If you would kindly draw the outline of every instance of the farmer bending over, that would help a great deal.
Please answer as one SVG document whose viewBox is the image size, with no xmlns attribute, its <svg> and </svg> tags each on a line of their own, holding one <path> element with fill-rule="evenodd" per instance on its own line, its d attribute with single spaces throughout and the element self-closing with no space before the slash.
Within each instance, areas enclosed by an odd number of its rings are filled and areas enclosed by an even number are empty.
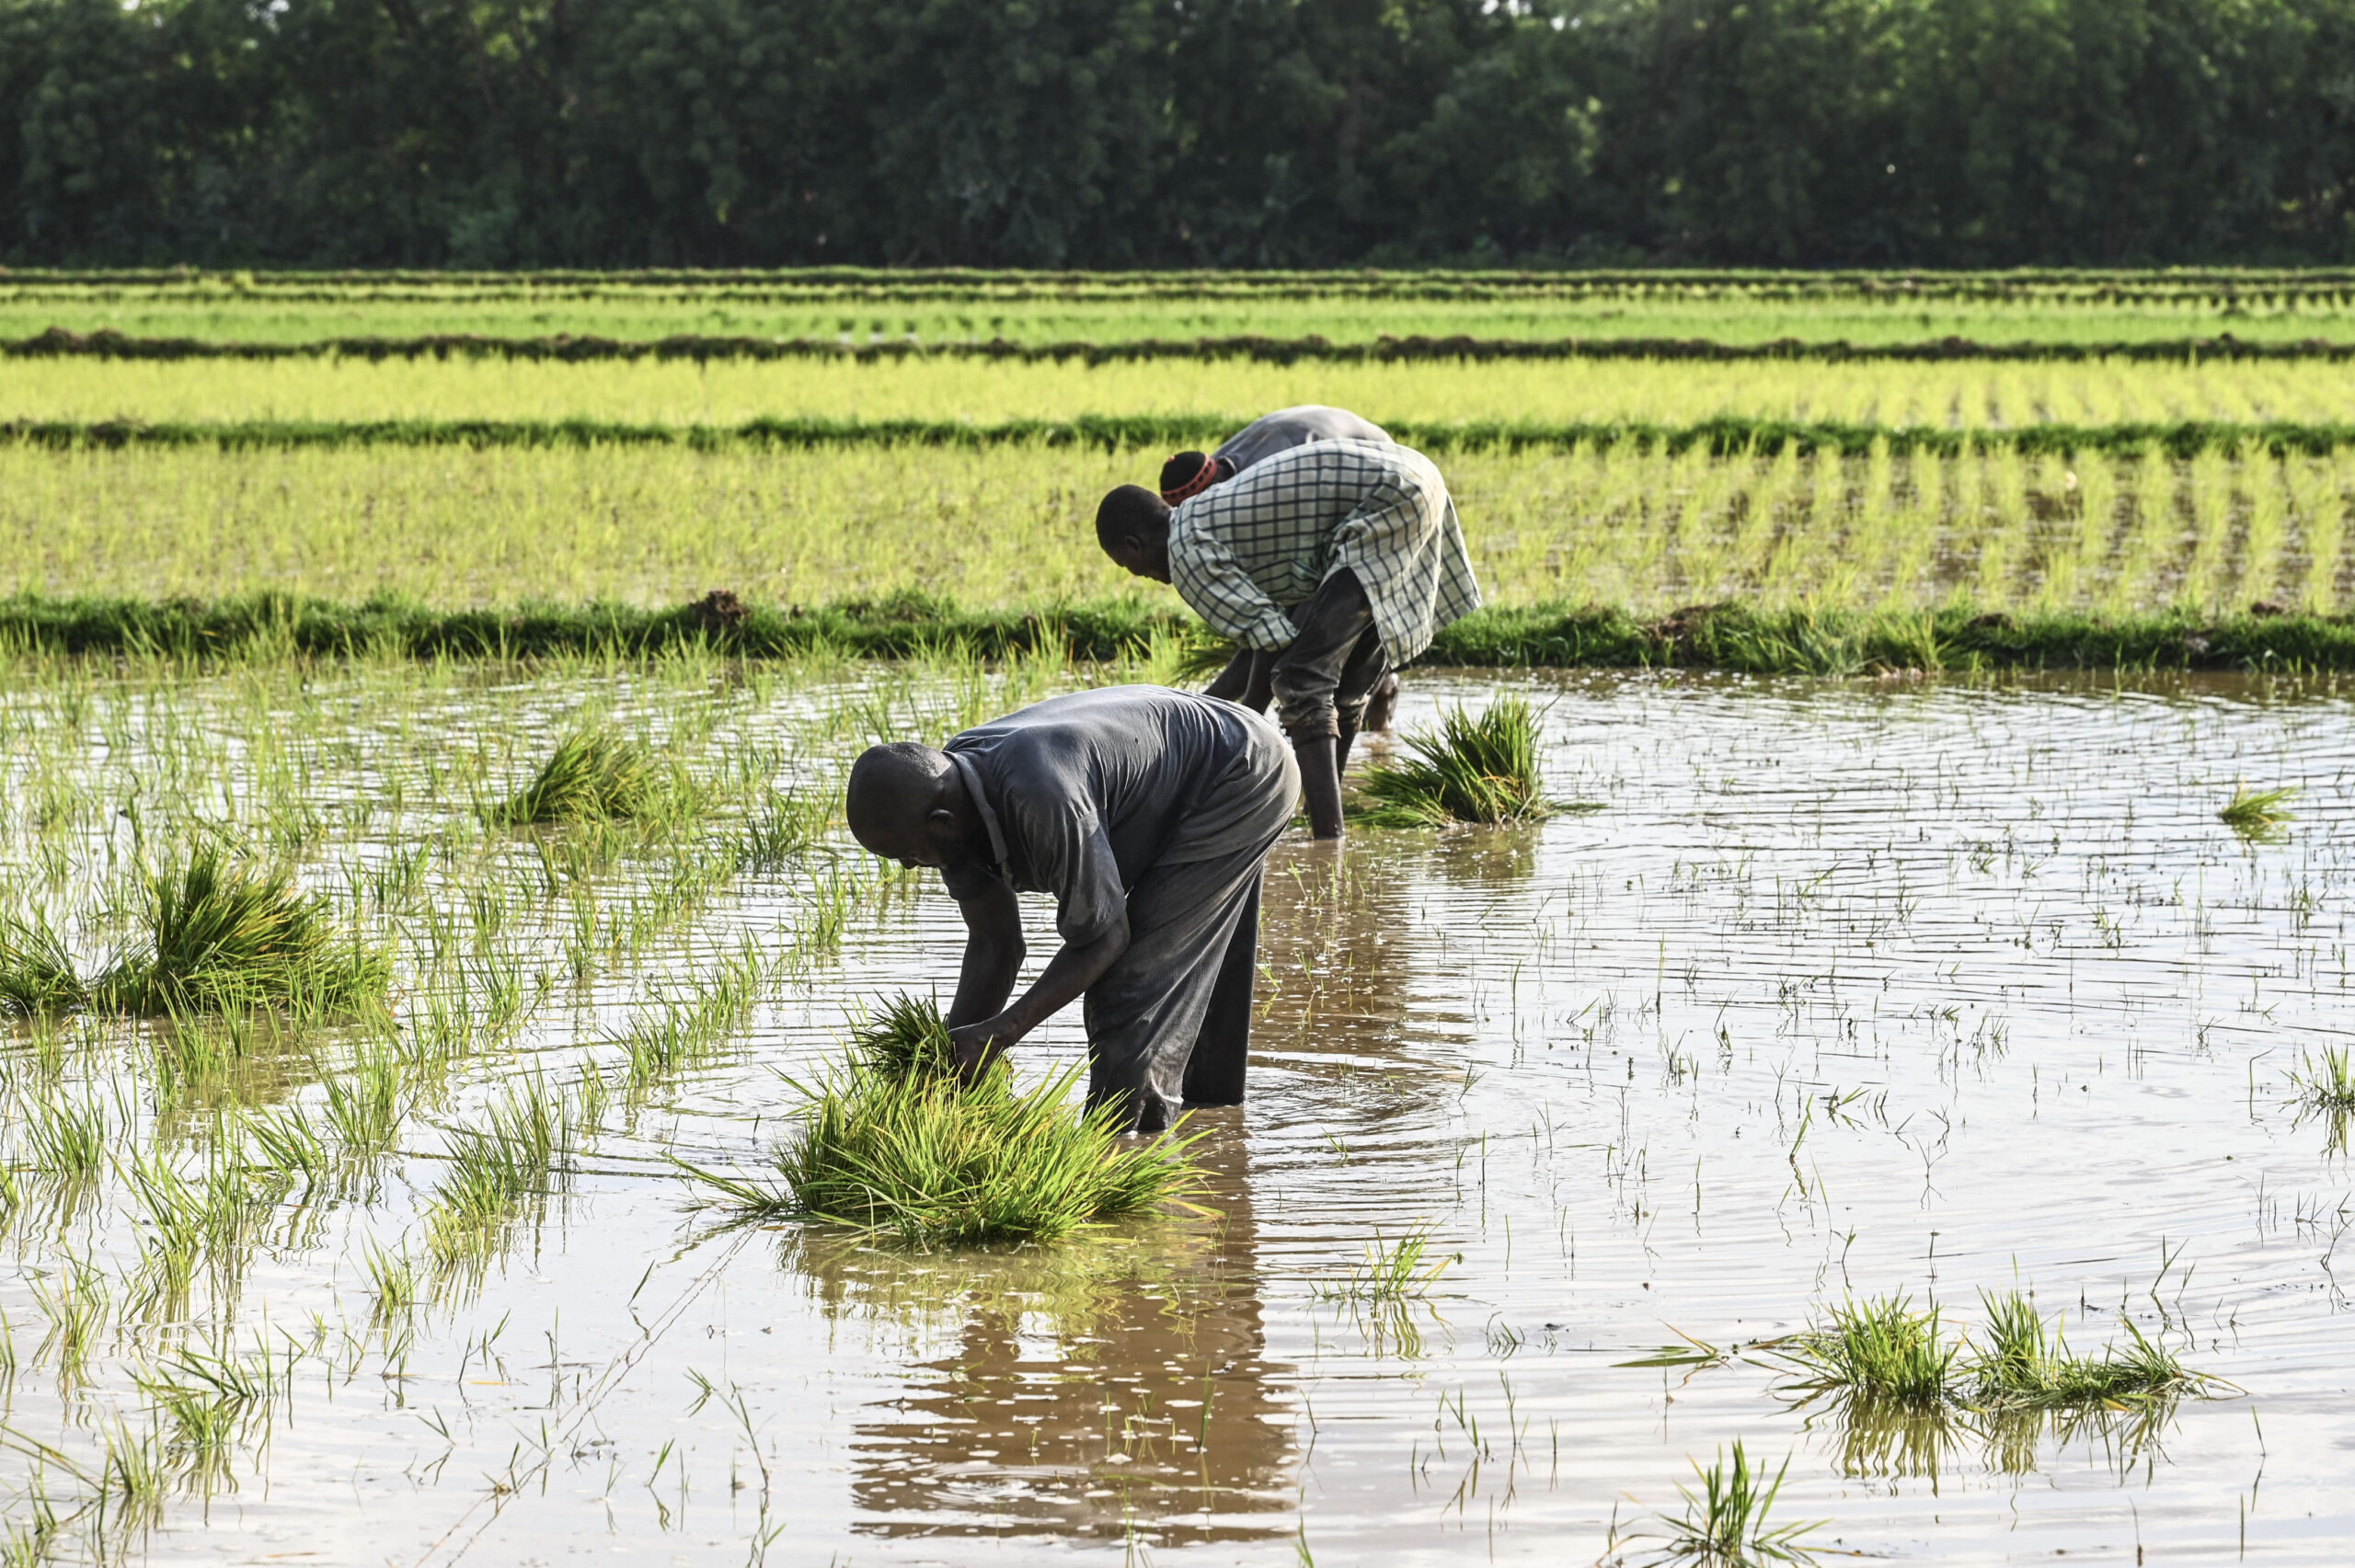
<svg viewBox="0 0 2355 1568">
<path fill-rule="evenodd" d="M 1174 584 L 1182 599 L 1212 627 L 1249 652 L 1269 654 L 1268 681 L 1297 757 L 1313 830 L 1320 839 L 1342 835 L 1339 776 L 1372 692 L 1387 671 L 1423 652 L 1438 629 L 1478 607 L 1479 595 L 1453 506 L 1437 468 L 1420 453 L 1396 444 L 1346 439 L 1316 441 L 1281 452 L 1172 508 L 1154 492 L 1124 485 L 1104 498 L 1096 519 L 1099 543 L 1115 562 L 1132 574 Z M 1233 666 L 1211 692 L 1227 696 Z"/>
<path fill-rule="evenodd" d="M 1224 702 L 1160 687 L 1131 685 L 1053 697 L 952 738 L 941 750 L 906 742 L 869 748 L 853 766 L 846 796 L 850 829 L 866 849 L 912 866 L 936 866 L 964 917 L 969 935 L 948 1024 L 959 1071 L 973 1073 L 1083 994 L 1091 1059 L 1089 1105 L 1120 1104 L 1122 1126 L 1153 1132 L 1168 1127 L 1182 1105 L 1241 1104 L 1248 1042 L 1262 864 L 1300 795 L 1296 770 L 1282 739 L 1266 720 Z M 1025 956 L 1017 891 L 1052 894 L 1063 946 L 1027 992 L 1007 1002 Z"/>
<path fill-rule="evenodd" d="M 1173 508 L 1273 454 L 1318 441 L 1351 439 L 1388 442 L 1392 438 L 1380 427 L 1344 408 L 1307 404 L 1278 410 L 1256 419 L 1209 454 L 1192 451 L 1178 452 L 1164 464 L 1158 483 L 1162 499 Z M 1273 655 L 1244 648 L 1207 690 L 1210 694 L 1242 703 L 1258 713 L 1269 706 Z M 1360 727 L 1366 730 L 1388 729 L 1400 685 L 1396 671 L 1385 672 L 1370 695 Z"/>
</svg>

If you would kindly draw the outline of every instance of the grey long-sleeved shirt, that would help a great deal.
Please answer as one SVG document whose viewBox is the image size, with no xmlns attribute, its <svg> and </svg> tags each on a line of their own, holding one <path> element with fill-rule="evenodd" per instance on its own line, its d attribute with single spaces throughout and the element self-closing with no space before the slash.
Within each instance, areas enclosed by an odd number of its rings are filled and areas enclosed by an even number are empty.
<svg viewBox="0 0 2355 1568">
<path fill-rule="evenodd" d="M 1348 440 L 1390 441 L 1384 429 L 1349 411 L 1327 406 L 1306 405 L 1274 411 L 1252 422 L 1219 447 L 1212 457 L 1230 461 L 1238 473 L 1281 451 L 1319 441 Z"/>
<path fill-rule="evenodd" d="M 1125 913 L 1128 890 L 1154 865 L 1212 859 L 1248 846 L 1241 839 L 1258 832 L 1257 807 L 1269 794 L 1296 794 L 1297 773 L 1289 746 L 1268 720 L 1232 704 L 1156 685 L 1102 688 L 1054 697 L 953 737 L 946 746 L 988 831 L 992 864 L 967 863 L 942 868 L 944 885 L 961 902 L 979 896 L 992 879 L 1058 898 L 1057 930 L 1067 944 L 1092 942 Z"/>
</svg>

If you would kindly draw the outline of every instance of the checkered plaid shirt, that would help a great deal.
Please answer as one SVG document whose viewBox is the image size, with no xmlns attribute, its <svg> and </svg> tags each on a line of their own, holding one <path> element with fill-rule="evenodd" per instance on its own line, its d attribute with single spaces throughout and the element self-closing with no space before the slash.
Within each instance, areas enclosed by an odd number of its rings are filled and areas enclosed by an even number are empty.
<svg viewBox="0 0 2355 1568">
<path fill-rule="evenodd" d="M 1368 595 L 1379 635 L 1393 664 L 1403 665 L 1425 650 L 1438 629 L 1477 608 L 1481 599 L 1454 509 L 1440 473 L 1426 456 L 1400 445 L 1361 440 L 1332 440 L 1281 451 L 1186 501 L 1172 515 L 1168 545 L 1171 579 L 1182 599 L 1213 628 L 1246 648 L 1271 652 L 1290 646 L 1296 632 L 1285 611 L 1308 600 L 1327 575 L 1342 566 L 1353 569 Z"/>
</svg>

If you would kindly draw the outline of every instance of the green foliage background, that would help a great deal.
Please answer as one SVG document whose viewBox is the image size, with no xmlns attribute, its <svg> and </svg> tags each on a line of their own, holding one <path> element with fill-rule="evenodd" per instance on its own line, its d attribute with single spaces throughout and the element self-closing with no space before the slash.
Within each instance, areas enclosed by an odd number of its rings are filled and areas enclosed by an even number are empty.
<svg viewBox="0 0 2355 1568">
<path fill-rule="evenodd" d="M 1689 261 L 1929 266 L 2347 259 L 2355 255 L 2355 0 L 1619 0 L 1556 8 L 1460 0 L 0 0 L 0 260 L 12 264 L 578 266 L 854 263 L 1106 268 Z"/>
</svg>

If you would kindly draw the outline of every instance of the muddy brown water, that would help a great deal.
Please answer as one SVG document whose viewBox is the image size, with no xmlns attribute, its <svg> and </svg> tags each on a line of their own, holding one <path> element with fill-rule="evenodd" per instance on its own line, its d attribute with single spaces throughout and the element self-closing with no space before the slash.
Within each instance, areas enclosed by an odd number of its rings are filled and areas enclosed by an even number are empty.
<svg viewBox="0 0 2355 1568">
<path fill-rule="evenodd" d="M 1788 1471 L 1776 1518 L 1825 1520 L 1814 1541 L 1836 1552 L 1931 1562 L 2343 1562 L 2355 1529 L 2355 1265 L 2349 1168 L 2329 1125 L 2288 1103 L 2300 1056 L 2355 1042 L 2349 983 L 2350 711 L 2334 689 L 2236 680 L 1909 684 L 1415 673 L 1399 722 L 1525 686 L 1545 708 L 1551 790 L 1608 807 L 1509 832 L 1358 833 L 1342 851 L 1287 841 L 1271 862 L 1251 1103 L 1204 1117 L 1212 1211 L 1041 1251 L 916 1255 L 793 1225 L 722 1230 L 660 1161 L 752 1166 L 797 1099 L 777 1070 L 809 1071 L 864 998 L 950 976 L 960 928 L 936 885 L 858 916 L 838 957 L 778 988 L 737 1050 L 600 1138 L 571 1196 L 466 1299 L 419 1311 L 407 1356 L 305 1366 L 234 1488 L 171 1503 L 145 1551 L 161 1562 L 971 1563 L 1073 1559 L 1294 1564 L 1639 1560 L 1680 1482 L 1733 1442 Z M 1902 1292 L 1975 1328 L 1981 1291 L 2019 1285 L 2086 1351 L 2138 1329 L 2219 1380 L 2208 1398 L 2016 1423 L 1872 1424 L 1794 1393 L 1768 1343 L 1848 1297 Z M 361 1240 L 402 1235 L 435 1171 L 415 1160 L 326 1217 L 319 1239 L 258 1254 L 244 1288 L 247 1323 L 366 1332 Z M 11 1428 L 54 1440 L 77 1420 L 35 1357 L 40 1260 L 22 1242 L 1 1292 L 21 1348 Z M 1449 1265 L 1422 1300 L 1383 1310 L 1327 1299 L 1372 1241 L 1421 1228 Z M 775 928 L 792 895 L 753 880 L 736 888 L 663 963 L 684 977 L 719 941 Z M 2237 780 L 2303 790 L 2281 842 L 2246 844 L 2215 818 Z M 517 1059 L 593 1042 L 593 1018 L 539 1022 Z M 1064 1018 L 1020 1053 L 1028 1071 L 1070 1064 L 1081 1039 Z M 1732 1354 L 1706 1366 L 1626 1366 L 1683 1336 Z"/>
</svg>

